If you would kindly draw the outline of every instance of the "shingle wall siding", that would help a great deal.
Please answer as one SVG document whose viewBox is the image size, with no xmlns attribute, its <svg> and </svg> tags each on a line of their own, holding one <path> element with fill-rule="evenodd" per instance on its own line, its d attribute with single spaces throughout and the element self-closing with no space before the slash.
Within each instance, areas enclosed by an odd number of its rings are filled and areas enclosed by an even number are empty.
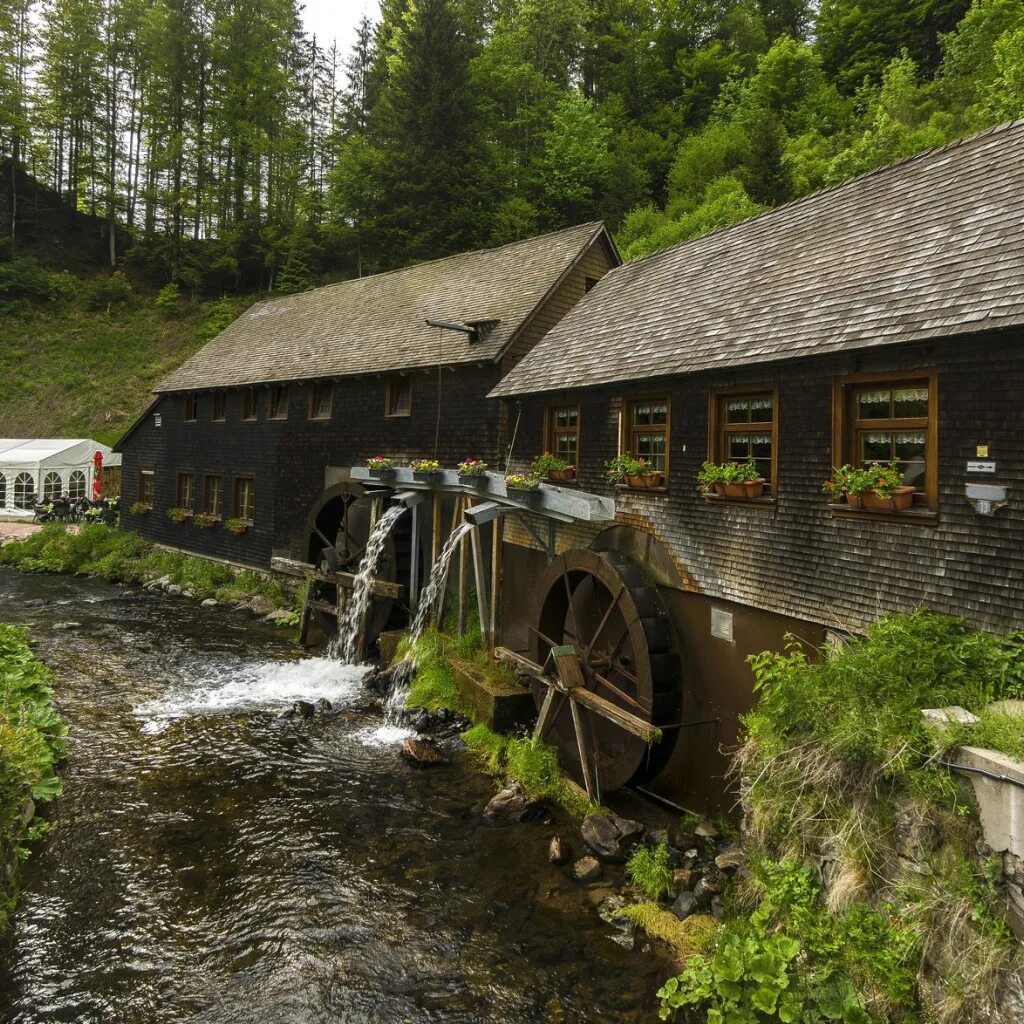
<svg viewBox="0 0 1024 1024">
<path fill-rule="evenodd" d="M 623 398 L 665 394 L 672 401 L 668 494 L 617 491 L 618 516 L 656 534 L 671 551 L 685 589 L 828 627 L 861 630 L 882 612 L 905 611 L 924 604 L 939 611 L 965 615 L 985 628 L 1004 629 L 1024 624 L 1024 450 L 1021 445 L 1024 401 L 1024 334 L 1007 332 L 971 339 L 788 362 L 727 372 L 698 374 L 571 393 L 581 404 L 580 483 L 585 490 L 612 493 L 602 477 L 603 462 L 618 449 L 618 415 Z M 834 377 L 856 372 L 921 370 L 936 367 L 938 372 L 939 522 L 934 526 L 832 517 L 820 487 L 832 470 L 832 388 Z M 778 495 L 775 506 L 709 503 L 696 492 L 695 477 L 708 452 L 708 388 L 747 384 L 775 384 L 779 403 Z M 974 512 L 964 493 L 967 481 L 1009 486 L 1010 506 L 991 518 Z M 542 451 L 543 398 L 524 399 L 519 451 Z M 985 443 L 998 467 L 995 476 L 967 476 L 966 464 Z"/>
</svg>

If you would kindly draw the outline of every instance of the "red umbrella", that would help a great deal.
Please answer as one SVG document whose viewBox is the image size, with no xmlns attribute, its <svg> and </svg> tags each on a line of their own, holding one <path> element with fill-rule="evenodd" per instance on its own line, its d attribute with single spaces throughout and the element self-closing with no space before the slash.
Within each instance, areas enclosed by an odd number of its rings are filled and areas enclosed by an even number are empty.
<svg viewBox="0 0 1024 1024">
<path fill-rule="evenodd" d="M 100 499 L 102 494 L 102 475 L 103 453 L 98 450 L 94 453 L 93 462 L 95 470 L 92 488 L 92 500 L 96 501 Z"/>
</svg>

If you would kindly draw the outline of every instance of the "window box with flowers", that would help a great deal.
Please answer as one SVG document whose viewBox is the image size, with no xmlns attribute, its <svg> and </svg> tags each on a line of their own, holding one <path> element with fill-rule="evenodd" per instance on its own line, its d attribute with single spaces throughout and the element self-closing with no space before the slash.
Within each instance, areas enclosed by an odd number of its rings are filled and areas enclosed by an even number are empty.
<svg viewBox="0 0 1024 1024">
<path fill-rule="evenodd" d="M 239 536 L 245 533 L 252 523 L 240 518 L 231 518 L 224 521 L 223 525 L 224 529 L 233 534 Z"/>
<path fill-rule="evenodd" d="M 570 464 L 564 459 L 546 452 L 533 460 L 530 466 L 530 474 L 539 479 L 544 478 L 553 483 L 569 483 L 576 480 L 576 467 Z"/>
<path fill-rule="evenodd" d="M 488 465 L 480 459 L 466 458 L 457 465 L 456 469 L 461 482 L 467 484 L 478 487 L 485 487 L 488 482 L 487 472 Z"/>
<path fill-rule="evenodd" d="M 198 512 L 193 515 L 192 520 L 193 525 L 201 529 L 209 529 L 214 527 L 219 521 L 218 517 L 205 512 Z"/>
<path fill-rule="evenodd" d="M 509 474 L 505 479 L 506 494 L 512 499 L 527 502 L 531 502 L 539 496 L 541 480 L 534 475 Z"/>
<path fill-rule="evenodd" d="M 439 480 L 443 474 L 443 469 L 439 461 L 431 459 L 421 459 L 413 461 L 410 465 L 415 481 L 431 483 Z"/>
<path fill-rule="evenodd" d="M 137 501 L 130 506 L 129 511 L 135 515 L 145 515 L 153 511 L 153 505 L 144 501 Z"/>
<path fill-rule="evenodd" d="M 656 469 L 647 458 L 637 457 L 627 452 L 607 461 L 605 465 L 605 477 L 611 484 L 641 490 L 654 490 L 662 488 L 664 484 L 664 474 Z"/>
<path fill-rule="evenodd" d="M 704 463 L 697 477 L 698 490 L 705 495 L 738 500 L 755 500 L 763 497 L 766 480 L 760 473 L 756 464 L 752 459 L 744 463 L 732 462 L 717 464 L 709 461 Z"/>
<path fill-rule="evenodd" d="M 382 479 L 393 476 L 395 472 L 393 459 L 385 456 L 375 456 L 367 460 L 367 468 L 371 477 Z"/>
<path fill-rule="evenodd" d="M 167 510 L 167 517 L 173 522 L 179 524 L 185 523 L 191 519 L 193 514 L 190 509 L 183 507 L 172 507 Z"/>
<path fill-rule="evenodd" d="M 912 508 L 915 491 L 914 487 L 903 483 L 903 474 L 894 459 L 885 465 L 869 463 L 859 470 L 848 464 L 834 470 L 832 479 L 823 484 L 823 489 L 837 501 L 845 500 L 851 508 L 869 512 L 907 512 Z"/>
</svg>

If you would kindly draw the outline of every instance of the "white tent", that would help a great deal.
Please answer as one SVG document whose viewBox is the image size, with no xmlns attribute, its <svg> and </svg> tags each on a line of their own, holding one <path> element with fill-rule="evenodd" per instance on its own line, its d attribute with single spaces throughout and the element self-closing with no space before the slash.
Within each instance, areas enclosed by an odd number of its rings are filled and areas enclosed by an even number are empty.
<svg viewBox="0 0 1024 1024">
<path fill-rule="evenodd" d="M 91 497 L 95 472 L 93 458 L 96 451 L 103 452 L 103 466 L 120 466 L 121 457 L 106 446 L 89 439 L 0 439 L 0 511 L 14 514 L 31 512 L 32 496 L 37 495 L 44 499 L 55 497 L 67 492 L 73 497 Z"/>
</svg>

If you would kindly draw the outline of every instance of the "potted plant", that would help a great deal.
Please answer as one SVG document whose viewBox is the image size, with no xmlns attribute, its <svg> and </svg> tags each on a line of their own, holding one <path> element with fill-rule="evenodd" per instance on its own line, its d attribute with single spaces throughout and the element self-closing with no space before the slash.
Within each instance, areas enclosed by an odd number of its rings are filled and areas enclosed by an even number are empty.
<svg viewBox="0 0 1024 1024">
<path fill-rule="evenodd" d="M 183 507 L 172 507 L 167 510 L 167 516 L 172 522 L 180 524 L 186 522 L 192 518 L 192 511 Z"/>
<path fill-rule="evenodd" d="M 193 525 L 199 528 L 206 529 L 214 527 L 218 521 L 217 517 L 208 513 L 201 512 L 193 515 L 192 519 Z"/>
<path fill-rule="evenodd" d="M 646 459 L 636 457 L 629 453 L 623 453 L 605 463 L 605 475 L 609 482 L 616 485 L 623 484 L 634 489 L 650 489 L 662 486 L 665 476 Z"/>
<path fill-rule="evenodd" d="M 247 521 L 239 518 L 231 518 L 223 522 L 223 527 L 229 532 L 236 535 L 241 535 L 245 533 L 251 524 Z"/>
<path fill-rule="evenodd" d="M 430 482 L 441 477 L 443 470 L 439 461 L 431 459 L 420 459 L 413 461 L 410 465 L 415 480 L 425 482 Z"/>
<path fill-rule="evenodd" d="M 394 464 L 391 458 L 384 456 L 375 456 L 367 459 L 367 468 L 371 476 L 378 478 L 384 478 L 393 475 L 394 471 Z"/>
<path fill-rule="evenodd" d="M 530 475 L 539 478 L 545 477 L 550 481 L 556 483 L 565 483 L 574 481 L 576 477 L 576 468 L 557 456 L 548 453 L 544 453 L 533 460 L 530 466 Z"/>
<path fill-rule="evenodd" d="M 486 471 L 488 467 L 486 463 L 480 460 L 467 457 L 457 465 L 456 469 L 461 482 L 481 486 L 487 483 Z"/>
<path fill-rule="evenodd" d="M 730 462 L 718 464 L 709 461 L 704 463 L 697 477 L 698 489 L 706 494 L 713 490 L 721 496 L 738 499 L 755 499 L 762 496 L 766 481 L 759 473 L 756 465 L 751 459 L 744 463 Z"/>
<path fill-rule="evenodd" d="M 524 501 L 529 500 L 539 493 L 540 485 L 540 479 L 534 475 L 508 474 L 505 479 L 505 485 L 508 496 Z"/>
<path fill-rule="evenodd" d="M 137 501 L 131 505 L 129 510 L 132 514 L 141 515 L 147 514 L 153 510 L 152 504 L 141 501 Z"/>
<path fill-rule="evenodd" d="M 902 484 L 903 476 L 896 462 L 892 460 L 887 465 L 869 464 L 859 470 L 848 464 L 834 470 L 832 479 L 823 485 L 823 489 L 838 500 L 844 495 L 850 507 L 870 511 L 906 511 L 912 507 L 914 487 Z"/>
</svg>

